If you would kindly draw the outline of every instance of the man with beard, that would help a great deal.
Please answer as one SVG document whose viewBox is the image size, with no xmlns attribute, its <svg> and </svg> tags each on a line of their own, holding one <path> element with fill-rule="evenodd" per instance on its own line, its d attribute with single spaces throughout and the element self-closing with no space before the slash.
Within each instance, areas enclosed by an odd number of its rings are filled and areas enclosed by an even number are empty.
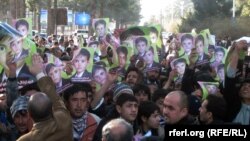
<svg viewBox="0 0 250 141">
<path fill-rule="evenodd" d="M 69 88 L 64 92 L 63 97 L 65 101 L 66 106 L 69 111 L 71 115 L 73 126 L 73 136 L 75 141 L 83 141 L 92 140 L 94 134 L 99 123 L 100 119 L 99 117 L 95 115 L 88 112 L 88 107 L 89 103 L 88 98 L 88 90 L 83 85 L 83 83 L 75 83 Z"/>
<path fill-rule="evenodd" d="M 199 118 L 201 123 L 206 125 L 217 124 L 224 124 L 225 115 L 226 111 L 226 102 L 223 97 L 216 95 L 214 95 L 210 94 L 202 103 L 201 107 L 199 109 Z"/>
<path fill-rule="evenodd" d="M 126 72 L 125 75 L 125 82 L 132 88 L 137 84 L 139 84 L 142 80 L 142 76 L 143 76 L 141 72 L 135 67 L 129 67 Z"/>
</svg>

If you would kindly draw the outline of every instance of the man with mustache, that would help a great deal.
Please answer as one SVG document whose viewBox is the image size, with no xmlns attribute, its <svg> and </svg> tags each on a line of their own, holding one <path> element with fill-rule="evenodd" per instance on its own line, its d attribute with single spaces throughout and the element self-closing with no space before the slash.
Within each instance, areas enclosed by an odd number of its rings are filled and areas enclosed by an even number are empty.
<svg viewBox="0 0 250 141">
<path fill-rule="evenodd" d="M 87 111 L 89 106 L 88 95 L 89 91 L 84 85 L 84 83 L 74 83 L 74 84 L 64 92 L 63 97 L 65 101 L 66 106 L 70 113 L 72 119 L 73 127 L 73 135 L 74 141 L 92 141 L 93 136 L 99 123 L 100 119 L 99 117 Z"/>
</svg>

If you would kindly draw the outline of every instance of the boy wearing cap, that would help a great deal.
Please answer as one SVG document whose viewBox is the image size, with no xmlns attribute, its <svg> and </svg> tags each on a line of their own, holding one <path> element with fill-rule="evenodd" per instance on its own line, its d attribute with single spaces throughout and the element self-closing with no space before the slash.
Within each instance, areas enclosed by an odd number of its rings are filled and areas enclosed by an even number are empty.
<svg viewBox="0 0 250 141">
<path fill-rule="evenodd" d="M 102 131 L 102 127 L 109 121 L 115 118 L 119 118 L 118 117 L 122 118 L 133 125 L 135 125 L 134 122 L 136 118 L 138 110 L 138 102 L 133 93 L 132 89 L 127 85 L 123 83 L 119 83 L 115 85 L 113 89 L 113 100 L 115 103 L 115 105 L 112 105 L 110 108 L 108 113 L 106 117 L 103 118 L 98 126 L 95 134 L 93 140 L 98 141 L 100 141 L 102 137 L 101 136 Z"/>
<path fill-rule="evenodd" d="M 10 108 L 10 110 L 14 123 L 15 124 L 18 131 L 18 137 L 29 132 L 31 130 L 33 122 L 28 113 L 28 103 L 29 97 L 25 96 L 20 96 L 15 100 Z"/>
</svg>

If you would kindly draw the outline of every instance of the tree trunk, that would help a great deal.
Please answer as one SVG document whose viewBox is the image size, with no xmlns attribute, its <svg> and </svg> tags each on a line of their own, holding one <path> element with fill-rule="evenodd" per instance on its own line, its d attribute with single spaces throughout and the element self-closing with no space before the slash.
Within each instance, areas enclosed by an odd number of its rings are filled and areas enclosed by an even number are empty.
<svg viewBox="0 0 250 141">
<path fill-rule="evenodd" d="M 10 10 L 12 19 L 16 19 L 17 16 L 16 15 L 17 10 L 16 5 L 17 0 L 11 0 L 9 1 L 10 5 Z"/>
<path fill-rule="evenodd" d="M 47 19 L 47 35 L 49 35 L 53 34 L 54 30 L 54 17 L 53 14 L 54 16 L 52 9 L 51 8 L 51 4 L 52 6 L 51 0 L 47 0 L 47 12 L 48 10 Z"/>
<path fill-rule="evenodd" d="M 41 18 L 41 8 L 39 4 L 37 8 L 38 12 L 34 14 L 38 15 L 37 16 L 37 20 L 36 20 L 38 24 L 37 23 L 37 28 L 40 34 L 41 24 L 40 20 Z"/>
<path fill-rule="evenodd" d="M 13 19 L 21 18 L 25 18 L 25 12 L 26 8 L 25 4 L 25 0 L 11 0 L 9 1 L 10 3 L 10 7 L 11 15 Z"/>
</svg>

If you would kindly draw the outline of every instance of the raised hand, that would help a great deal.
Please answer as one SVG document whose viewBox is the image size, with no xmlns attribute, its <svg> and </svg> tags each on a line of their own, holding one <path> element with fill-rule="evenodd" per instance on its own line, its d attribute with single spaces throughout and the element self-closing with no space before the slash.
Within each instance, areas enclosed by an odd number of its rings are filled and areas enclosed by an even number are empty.
<svg viewBox="0 0 250 141">
<path fill-rule="evenodd" d="M 32 57 L 32 64 L 29 68 L 30 72 L 34 75 L 36 75 L 41 72 L 43 71 L 43 60 L 41 56 L 37 54 L 34 54 Z"/>
<path fill-rule="evenodd" d="M 16 77 L 16 72 L 17 66 L 16 62 L 13 61 L 13 57 L 15 57 L 10 53 L 12 52 L 8 52 L 6 55 L 6 64 L 9 69 L 9 73 L 8 74 L 7 73 L 8 77 L 14 78 L 12 77 Z"/>
</svg>

